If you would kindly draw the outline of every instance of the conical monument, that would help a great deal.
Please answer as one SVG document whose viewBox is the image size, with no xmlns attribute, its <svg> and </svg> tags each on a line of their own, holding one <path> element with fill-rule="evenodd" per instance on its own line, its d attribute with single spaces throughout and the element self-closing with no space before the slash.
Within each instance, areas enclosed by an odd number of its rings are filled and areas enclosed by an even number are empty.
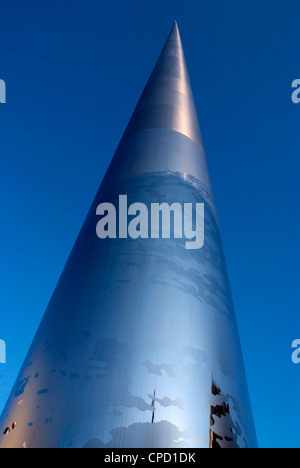
<svg viewBox="0 0 300 468">
<path fill-rule="evenodd" d="M 59 281 L 0 420 L 0 448 L 16 447 L 42 448 L 229 448 L 256 447 L 256 439 L 231 293 L 227 276 L 217 217 L 197 115 L 178 27 L 175 23 L 109 167 Z"/>
</svg>

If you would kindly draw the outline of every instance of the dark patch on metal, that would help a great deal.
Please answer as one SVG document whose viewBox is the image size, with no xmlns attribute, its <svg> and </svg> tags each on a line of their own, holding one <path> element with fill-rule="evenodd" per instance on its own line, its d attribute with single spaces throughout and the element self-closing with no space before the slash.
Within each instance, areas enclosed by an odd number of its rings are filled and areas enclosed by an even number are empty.
<svg viewBox="0 0 300 468">
<path fill-rule="evenodd" d="M 221 394 L 221 390 L 220 389 L 216 384 L 212 378 L 212 386 L 211 393 L 215 396 L 219 395 Z"/>
<path fill-rule="evenodd" d="M 210 433 L 210 448 L 215 449 L 220 449 L 222 448 L 218 442 L 218 440 L 223 441 L 223 438 L 211 430 Z"/>
<path fill-rule="evenodd" d="M 224 402 L 223 403 L 222 405 L 211 406 L 211 418 L 214 414 L 215 415 L 220 418 L 223 416 L 225 416 L 225 417 L 230 414 L 230 410 L 229 405 Z"/>
<path fill-rule="evenodd" d="M 156 392 L 154 388 L 154 390 L 153 397 L 151 405 L 153 408 L 151 423 L 153 424 L 154 423 L 155 413 L 155 400 Z"/>
<path fill-rule="evenodd" d="M 36 393 L 39 395 L 47 394 L 49 391 L 48 389 L 43 389 L 39 391 Z"/>
<path fill-rule="evenodd" d="M 29 377 L 25 378 L 19 382 L 19 383 L 15 392 L 15 396 L 16 398 L 23 394 L 27 385 L 28 385 L 29 381 L 31 377 L 30 375 Z"/>
<path fill-rule="evenodd" d="M 4 435 L 8 435 L 11 432 L 16 428 L 17 422 L 13 422 L 11 426 L 5 428 L 5 430 L 3 432 Z"/>
<path fill-rule="evenodd" d="M 211 405 L 210 414 L 210 425 L 209 448 L 239 448 L 237 437 L 240 433 L 240 429 L 238 423 L 235 423 L 231 417 L 230 408 L 228 401 L 228 397 L 226 397 L 213 379 L 212 380 L 211 392 L 215 399 L 217 404 Z"/>
<path fill-rule="evenodd" d="M 52 343 L 52 344 L 47 345 L 45 348 L 44 352 L 46 353 L 47 352 L 56 345 L 56 343 Z"/>
</svg>

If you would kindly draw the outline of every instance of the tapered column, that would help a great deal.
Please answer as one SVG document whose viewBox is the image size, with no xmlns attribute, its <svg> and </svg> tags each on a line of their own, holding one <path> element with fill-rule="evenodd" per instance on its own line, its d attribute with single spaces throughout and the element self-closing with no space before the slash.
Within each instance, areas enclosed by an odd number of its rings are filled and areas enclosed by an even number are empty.
<svg viewBox="0 0 300 468">
<path fill-rule="evenodd" d="M 142 447 L 151 448 L 210 447 L 214 448 L 256 447 L 256 440 L 235 316 L 223 253 L 215 206 L 191 87 L 178 28 L 175 24 L 135 110 L 89 212 L 41 323 L 0 421 L 0 447 Z M 119 219 L 119 212 L 127 214 L 127 222 L 133 219 L 124 206 L 120 208 L 120 194 L 127 208 L 134 203 L 144 204 L 150 210 L 152 204 L 204 205 L 204 245 L 200 248 L 186 249 L 186 238 L 176 237 L 171 228 L 170 237 L 152 236 L 150 230 L 136 238 L 128 235 L 125 218 Z M 116 237 L 100 239 L 95 230 L 100 218 L 98 206 L 107 202 L 116 207 Z"/>
</svg>

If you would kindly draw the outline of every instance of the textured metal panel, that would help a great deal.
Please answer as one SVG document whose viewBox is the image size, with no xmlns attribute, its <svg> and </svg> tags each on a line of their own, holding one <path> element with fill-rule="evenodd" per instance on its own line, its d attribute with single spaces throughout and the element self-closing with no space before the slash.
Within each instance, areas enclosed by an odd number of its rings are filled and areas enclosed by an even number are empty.
<svg viewBox="0 0 300 468">
<path fill-rule="evenodd" d="M 256 447 L 256 441 L 235 317 L 203 146 L 178 29 L 175 25 L 123 137 L 84 224 L 54 293 L 0 421 L 0 447 L 154 447 Z M 128 194 L 128 204 L 138 201 L 146 204 L 166 202 L 205 203 L 205 246 L 200 250 L 185 250 L 183 239 L 98 239 L 96 235 L 96 208 L 102 201 L 117 204 L 119 194 Z"/>
</svg>

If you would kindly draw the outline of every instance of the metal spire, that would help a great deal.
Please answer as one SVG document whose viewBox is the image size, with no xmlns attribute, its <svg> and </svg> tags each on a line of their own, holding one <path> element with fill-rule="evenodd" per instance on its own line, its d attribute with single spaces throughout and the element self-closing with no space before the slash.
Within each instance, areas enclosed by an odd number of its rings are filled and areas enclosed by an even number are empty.
<svg viewBox="0 0 300 468">
<path fill-rule="evenodd" d="M 224 448 L 257 446 L 234 311 L 209 176 L 191 88 L 178 27 L 175 23 L 146 87 L 123 136 L 86 219 L 47 309 L 0 420 L 0 448 L 9 447 L 189 448 L 200 447 Z M 157 236 L 147 235 L 127 236 L 127 206 L 121 206 L 121 196 L 125 197 L 129 206 L 139 202 L 139 209 L 163 203 L 168 206 L 205 206 L 205 241 L 202 248 L 187 251 L 185 239 L 175 236 L 175 226 L 169 237 Z M 119 215 L 114 228 L 119 228 L 120 235 L 101 239 L 95 234 L 102 204 L 117 207 Z"/>
</svg>

